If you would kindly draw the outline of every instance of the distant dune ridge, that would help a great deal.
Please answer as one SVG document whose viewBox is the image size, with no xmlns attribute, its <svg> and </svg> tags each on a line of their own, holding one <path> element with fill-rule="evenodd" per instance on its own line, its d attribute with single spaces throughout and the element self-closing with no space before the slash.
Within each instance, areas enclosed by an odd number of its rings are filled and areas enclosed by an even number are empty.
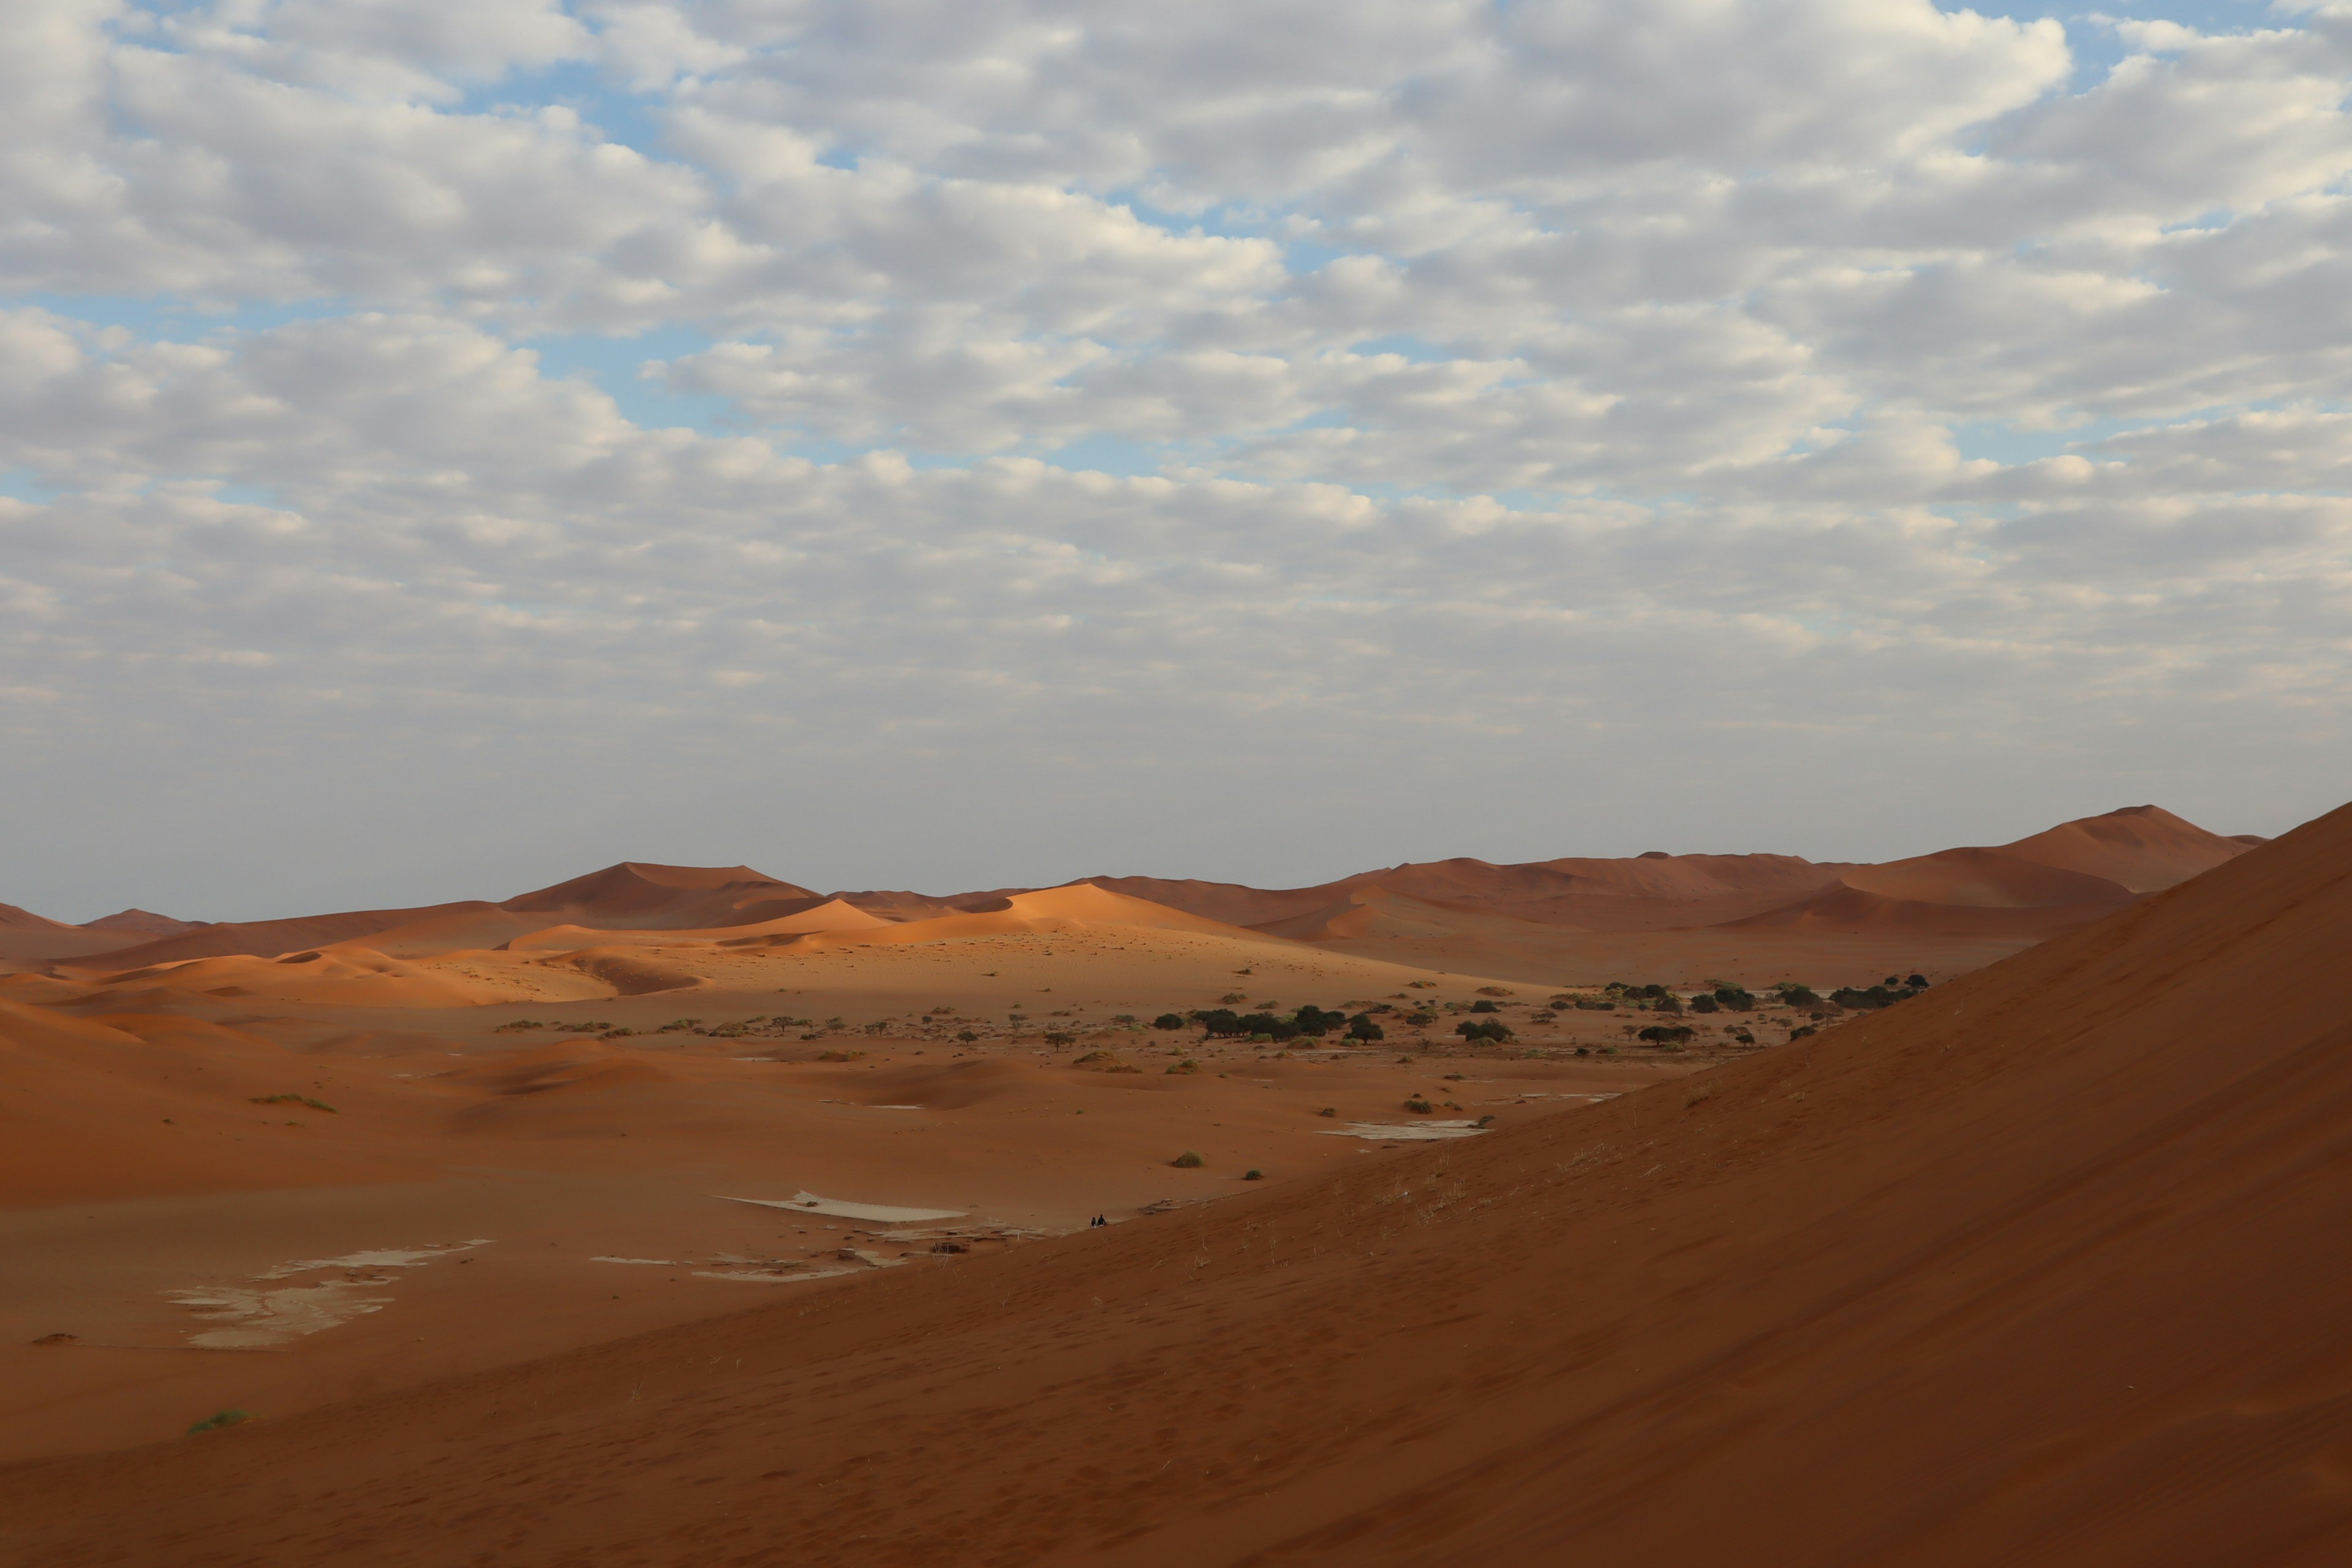
<svg viewBox="0 0 2352 1568">
<path fill-rule="evenodd" d="M 1882 864 L 1817 863 L 1785 855 L 1648 854 L 1618 859 L 1576 858 L 1502 866 L 1467 858 L 1398 866 L 1307 888 L 1273 889 L 1196 880 L 1105 875 L 1072 882 L 1159 909 L 1360 956 L 1477 969 L 1539 981 L 1590 977 L 1583 969 L 1800 961 L 1809 942 L 1824 935 L 1866 939 L 1884 946 L 1888 962 L 1938 963 L 1956 972 L 2091 921 L 2243 854 L 2261 839 L 2218 836 L 2150 805 L 2067 823 L 2005 846 L 1953 849 Z M 1001 889 L 940 896 L 904 891 L 818 892 L 745 867 L 697 868 L 626 862 L 496 903 L 477 900 L 245 922 L 194 923 L 131 910 L 78 929 L 0 905 L 0 956 L 23 961 L 92 957 L 125 970 L 239 953 L 264 957 L 355 942 L 398 959 L 520 941 L 544 947 L 572 927 L 583 932 L 719 932 L 745 927 L 773 936 L 1003 913 L 1054 889 Z"/>
<path fill-rule="evenodd" d="M 2096 902 L 2085 877 L 2126 893 L 2096 921 L 1877 1014 L 1586 1110 L 1515 1121 L 1479 1140 L 1412 1150 L 974 1261 L 805 1287 L 772 1305 L 275 1420 L 229 1436 L 0 1469 L 0 1505 L 27 1560 L 330 1564 L 359 1561 L 940 1563 L 1808 1563 L 2281 1568 L 2352 1560 L 2352 1362 L 2341 1346 L 2352 1284 L 2330 1247 L 2352 1225 L 2352 1026 L 2336 985 L 2352 919 L 2352 806 L 2176 883 L 2200 841 L 2162 818 L 1900 863 L 1855 896 L 1991 914 Z M 607 1072 L 661 1073 L 591 1052 L 535 1050 L 479 1069 L 502 1105 L 556 1104 Z M 0 1066 L 146 1049 L 125 1031 L 74 1023 Z M 958 920 L 1046 921 L 1117 895 L 1062 889 Z"/>
</svg>

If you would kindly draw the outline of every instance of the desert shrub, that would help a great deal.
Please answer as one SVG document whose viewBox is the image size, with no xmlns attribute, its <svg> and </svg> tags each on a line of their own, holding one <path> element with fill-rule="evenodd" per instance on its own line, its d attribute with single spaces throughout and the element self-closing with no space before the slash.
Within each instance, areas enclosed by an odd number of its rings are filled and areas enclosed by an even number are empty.
<svg viewBox="0 0 2352 1568">
<path fill-rule="evenodd" d="M 1819 1026 L 1814 1025 L 1806 1025 L 1792 1030 L 1790 1036 L 1790 1041 L 1812 1036 L 1819 1034 Z"/>
<path fill-rule="evenodd" d="M 1500 1010 L 1494 1001 L 1482 999 L 1472 1003 L 1469 1010 L 1474 1013 L 1482 1014 L 1494 1014 Z"/>
<path fill-rule="evenodd" d="M 1924 975 L 1916 973 L 1909 975 L 1904 983 L 1914 991 L 1927 989 L 1929 983 Z"/>
<path fill-rule="evenodd" d="M 1721 1005 L 1714 995 L 1702 994 L 1692 998 L 1689 1006 L 1691 1012 L 1698 1014 L 1713 1014 L 1720 1011 Z"/>
<path fill-rule="evenodd" d="M 1229 992 L 1219 998 L 1221 1003 L 1227 1005 L 1245 1004 L 1248 1000 L 1247 994 L 1237 992 Z"/>
<path fill-rule="evenodd" d="M 1424 1027 L 1436 1021 L 1436 1014 L 1424 1010 L 1417 1010 L 1407 1015 L 1404 1021 L 1411 1026 Z"/>
<path fill-rule="evenodd" d="M 525 1019 L 518 1019 L 499 1026 L 495 1032 L 501 1033 L 535 1030 L 549 1026 L 539 1021 Z"/>
<path fill-rule="evenodd" d="M 1577 1010 L 1612 1012 L 1616 1010 L 1616 1003 L 1603 996 L 1602 998 L 1578 998 L 1573 1005 Z"/>
<path fill-rule="evenodd" d="M 679 1018 L 659 1026 L 655 1032 L 659 1034 L 691 1031 L 702 1022 L 698 1018 Z"/>
<path fill-rule="evenodd" d="M 1795 1009 L 1817 1005 L 1822 999 L 1819 994 L 1805 985 L 1793 984 L 1784 984 L 1779 988 L 1780 1003 Z"/>
<path fill-rule="evenodd" d="M 1696 1032 L 1690 1026 L 1675 1025 L 1671 1026 L 1652 1026 L 1639 1030 L 1637 1037 L 1640 1040 L 1663 1045 L 1680 1045 L 1693 1037 Z"/>
<path fill-rule="evenodd" d="M 1336 1119 L 1337 1115 L 1336 1108 L 1330 1107 L 1320 1108 L 1317 1113 L 1318 1117 Z"/>
<path fill-rule="evenodd" d="M 1152 1028 L 1167 1031 L 1181 1030 L 1185 1026 L 1187 1021 L 1183 1016 L 1174 1013 L 1163 1013 L 1153 1020 Z"/>
<path fill-rule="evenodd" d="M 1716 1092 L 1716 1086 L 1710 1083 L 1697 1086 L 1687 1092 L 1685 1099 L 1686 1108 L 1694 1108 L 1713 1098 Z"/>
<path fill-rule="evenodd" d="M 1330 1031 L 1341 1028 L 1349 1022 L 1344 1011 L 1320 1008 L 1311 1004 L 1297 1008 L 1292 1022 L 1299 1034 L 1318 1038 Z"/>
<path fill-rule="evenodd" d="M 1043 1037 L 1045 1043 L 1050 1047 L 1056 1048 L 1066 1047 L 1076 1043 L 1076 1037 L 1074 1034 L 1061 1030 L 1047 1030 Z"/>
<path fill-rule="evenodd" d="M 1123 1025 L 1132 1025 L 1138 1022 L 1137 1016 L 1129 1014 L 1119 1014 L 1113 1016 L 1112 1022 Z"/>
<path fill-rule="evenodd" d="M 1839 1006 L 1854 1010 L 1869 1010 L 1885 1007 L 1905 999 L 1913 994 L 1907 989 L 1892 989 L 1883 984 L 1863 989 L 1845 987 L 1832 992 L 1830 1000 Z"/>
<path fill-rule="evenodd" d="M 1671 1015 L 1679 1016 L 1684 1010 L 1681 999 L 1671 993 L 1663 992 L 1648 1004 L 1655 1011 Z"/>
<path fill-rule="evenodd" d="M 1246 1171 L 1241 1179 L 1244 1181 L 1259 1181 L 1264 1179 L 1262 1171 L 1255 1167 Z"/>
<path fill-rule="evenodd" d="M 861 1058 L 866 1053 L 860 1051 L 835 1049 L 830 1049 L 821 1053 L 816 1059 L 822 1062 L 841 1063 Z"/>
<path fill-rule="evenodd" d="M 1381 1042 L 1385 1037 L 1384 1028 L 1366 1016 L 1360 1015 L 1350 1021 L 1347 1031 L 1349 1038 L 1366 1043 Z"/>
<path fill-rule="evenodd" d="M 981 1037 L 977 1032 L 967 1028 L 959 1031 L 956 1037 L 959 1041 L 969 1044 L 978 1041 Z"/>
<path fill-rule="evenodd" d="M 1758 1005 L 1755 996 L 1743 987 L 1732 984 L 1720 984 L 1715 989 L 1714 997 L 1721 1005 L 1738 1011 L 1753 1011 Z"/>
<path fill-rule="evenodd" d="M 1433 1110 L 1432 1103 L 1424 1098 L 1415 1095 L 1407 1099 L 1403 1103 L 1403 1108 L 1408 1111 L 1418 1114 L 1430 1114 Z"/>
<path fill-rule="evenodd" d="M 306 1106 L 311 1109 L 331 1113 L 338 1113 L 335 1107 L 315 1099 L 292 1093 L 283 1093 L 264 1097 L 253 1097 L 249 1102 L 258 1105 L 267 1105 L 283 1103 L 295 1103 Z"/>
<path fill-rule="evenodd" d="M 1498 1020 L 1475 1022 L 1465 1019 L 1457 1023 L 1455 1032 L 1466 1041 L 1472 1043 L 1483 1040 L 1490 1040 L 1499 1044 L 1512 1038 L 1512 1032 L 1508 1026 Z"/>
<path fill-rule="evenodd" d="M 1108 1051 L 1097 1049 L 1089 1051 L 1074 1059 L 1074 1065 L 1084 1065 L 1094 1062 L 1112 1059 L 1112 1055 Z"/>
<path fill-rule="evenodd" d="M 1200 1071 L 1199 1064 L 1192 1058 L 1186 1058 L 1168 1067 L 1165 1070 L 1166 1075 L 1194 1075 Z"/>
<path fill-rule="evenodd" d="M 211 1416 L 191 1426 L 187 1430 L 190 1435 L 226 1428 L 252 1419 L 248 1413 L 239 1409 L 222 1409 Z"/>
<path fill-rule="evenodd" d="M 1196 1169 L 1203 1166 L 1204 1161 L 1197 1152 L 1185 1151 L 1170 1163 L 1173 1167 L 1186 1169 Z"/>
<path fill-rule="evenodd" d="M 1575 1048 L 1575 1055 L 1580 1058 L 1590 1055 L 1590 1047 L 1580 1046 Z"/>
</svg>

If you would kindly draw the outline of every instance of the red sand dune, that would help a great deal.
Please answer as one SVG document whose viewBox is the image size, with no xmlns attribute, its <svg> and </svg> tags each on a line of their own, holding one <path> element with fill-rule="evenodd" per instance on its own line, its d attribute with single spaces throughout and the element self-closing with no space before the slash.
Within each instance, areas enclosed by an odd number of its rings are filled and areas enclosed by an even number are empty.
<svg viewBox="0 0 2352 1568">
<path fill-rule="evenodd" d="M 188 921 L 135 908 L 130 908 L 85 923 L 82 929 L 93 931 L 115 931 L 140 933 L 153 937 L 173 935 L 196 928 L 205 922 Z"/>
<path fill-rule="evenodd" d="M 2000 847 L 2003 854 L 2106 879 L 2138 893 L 2168 889 L 2245 852 L 2248 847 L 2268 841 L 2252 836 L 2228 837 L 2212 834 L 2158 806 L 2141 805 L 2071 822 Z"/>
<path fill-rule="evenodd" d="M 516 913 L 562 914 L 572 923 L 608 928 L 650 929 L 739 925 L 775 918 L 823 901 L 822 896 L 807 889 L 770 878 L 747 867 L 696 868 L 624 862 L 592 874 L 506 900 L 501 907 Z"/>
<path fill-rule="evenodd" d="M 1360 957 L 1449 966 L 1548 984 L 1600 980 L 1635 962 L 1696 979 L 1715 972 L 1762 982 L 1800 973 L 1836 984 L 1887 963 L 1940 973 L 1960 972 L 2244 853 L 2249 844 L 2210 833 L 2150 805 L 2065 824 L 1999 848 L 1961 848 L 1878 865 L 1822 864 L 1782 855 L 1647 855 L 1618 859 L 1570 858 L 1507 866 L 1465 858 L 1368 871 L 1310 888 L 1267 889 L 1194 880 L 1101 876 L 1075 881 L 1167 910 Z M 747 938 L 881 924 L 921 924 L 934 936 L 954 931 L 929 922 L 1012 912 L 1015 901 L 1060 889 L 993 889 L 938 897 L 898 890 L 822 895 L 745 867 L 692 868 L 627 862 L 511 899 L 187 927 L 140 942 L 161 917 L 114 916 L 106 934 L 0 911 L 0 961 L 131 970 L 199 957 L 271 956 L 357 942 L 399 959 L 572 938 L 559 928 L 608 933 L 605 944 L 646 944 L 666 931 L 682 942 L 732 929 Z"/>
<path fill-rule="evenodd" d="M 2338 984 L 2352 914 L 2352 807 L 2177 888 L 1895 1008 L 1701 1075 L 1461 1143 L 1361 1159 L 1335 1173 L 950 1266 L 824 1284 L 740 1314 L 147 1449 L 0 1471 L 0 1510 L 22 1563 L 1060 1563 L 2136 1564 L 2136 1568 L 2332 1563 L 2352 1559 L 2352 1275 L 2335 1258 L 2352 1215 L 2352 1027 Z"/>
</svg>

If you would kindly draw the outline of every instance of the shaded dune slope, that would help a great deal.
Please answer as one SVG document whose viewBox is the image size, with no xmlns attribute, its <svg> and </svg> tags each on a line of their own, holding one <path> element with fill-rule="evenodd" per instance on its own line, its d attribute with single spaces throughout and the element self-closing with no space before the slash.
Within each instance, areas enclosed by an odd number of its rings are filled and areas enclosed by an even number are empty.
<svg viewBox="0 0 2352 1568">
<path fill-rule="evenodd" d="M 2352 1019 L 2335 984 L 2352 918 L 2352 807 L 2173 889 L 1897 1007 L 1723 1069 L 1458 1144 L 1369 1157 L 1343 1173 L 978 1260 L 814 1287 L 741 1315 L 188 1442 L 0 1472 L 0 1502 L 26 1563 L 1201 1563 L 2321 1564 L 2352 1554 L 2352 1272 L 2336 1242 L 2352 1223 Z"/>
</svg>

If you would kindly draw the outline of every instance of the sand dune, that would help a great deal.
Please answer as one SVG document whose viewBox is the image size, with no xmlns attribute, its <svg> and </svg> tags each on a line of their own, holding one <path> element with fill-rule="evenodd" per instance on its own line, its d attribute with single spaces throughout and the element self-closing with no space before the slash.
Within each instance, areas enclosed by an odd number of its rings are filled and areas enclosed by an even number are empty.
<svg viewBox="0 0 2352 1568">
<path fill-rule="evenodd" d="M 520 914 L 557 914 L 576 924 L 621 929 L 702 928 L 747 924 L 793 913 L 824 900 L 810 889 L 767 877 L 747 867 L 691 868 L 625 861 L 592 874 L 506 900 L 501 908 Z"/>
<path fill-rule="evenodd" d="M 135 908 L 130 908 L 83 924 L 83 929 L 93 931 L 115 931 L 141 933 L 152 937 L 174 935 L 195 928 L 205 922 L 188 921 Z"/>
<path fill-rule="evenodd" d="M 109 958 L 125 970 L 204 959 L 242 955 L 268 957 L 368 938 L 381 933 L 445 920 L 496 913 L 497 906 L 475 900 L 425 907 L 351 911 L 261 921 L 213 923 L 119 950 Z"/>
<path fill-rule="evenodd" d="M 1759 984 L 1791 976 L 1841 983 L 1884 963 L 1955 973 L 2242 855 L 2250 847 L 2146 805 L 2068 823 L 2005 847 L 1958 848 L 1878 865 L 1819 864 L 1783 855 L 1663 854 L 1498 865 L 1470 858 L 1401 865 L 1307 888 L 1272 889 L 1195 880 L 1099 876 L 1045 889 L 996 889 L 938 896 L 896 890 L 822 895 L 746 867 L 691 868 L 627 861 L 512 899 L 190 927 L 140 942 L 158 916 L 101 934 L 24 914 L 0 918 L 0 963 L 79 963 L 99 954 L 121 971 L 239 953 L 267 958 L 356 942 L 394 958 L 420 961 L 476 950 L 666 946 L 906 928 L 894 941 L 932 941 L 1024 929 L 1052 920 L 1171 928 L 1178 915 L 1361 956 L 1556 984 L 1617 975 L 1638 958 L 1649 977 L 1678 981 L 1720 974 Z M 1124 912 L 1088 895 L 1135 901 Z M 1779 932 L 1769 943 L 1743 933 Z"/>
<path fill-rule="evenodd" d="M 2342 1131 L 2352 1102 L 2352 1027 L 2332 986 L 2352 912 L 2352 807 L 2176 888 L 1897 1007 L 1701 1075 L 1474 1138 L 1363 1157 L 1341 1138 L 1328 1173 L 978 1258 L 823 1280 L 776 1304 L 206 1437 L 0 1472 L 0 1502 L 30 1561 L 656 1563 L 1700 1563 L 2305 1564 L 2352 1553 L 2352 1494 L 2338 1483 L 2352 1435 L 2340 1337 L 2352 1282 L 2326 1255 L 2352 1215 Z M 893 1092 L 951 1093 L 944 1076 Z"/>
<path fill-rule="evenodd" d="M 2207 831 L 2155 805 L 2143 805 L 2074 821 L 2000 847 L 2003 854 L 2105 879 L 2140 893 L 2164 890 L 2244 853 L 2248 847 L 2268 841 L 2249 836 L 2226 837 Z"/>
</svg>

